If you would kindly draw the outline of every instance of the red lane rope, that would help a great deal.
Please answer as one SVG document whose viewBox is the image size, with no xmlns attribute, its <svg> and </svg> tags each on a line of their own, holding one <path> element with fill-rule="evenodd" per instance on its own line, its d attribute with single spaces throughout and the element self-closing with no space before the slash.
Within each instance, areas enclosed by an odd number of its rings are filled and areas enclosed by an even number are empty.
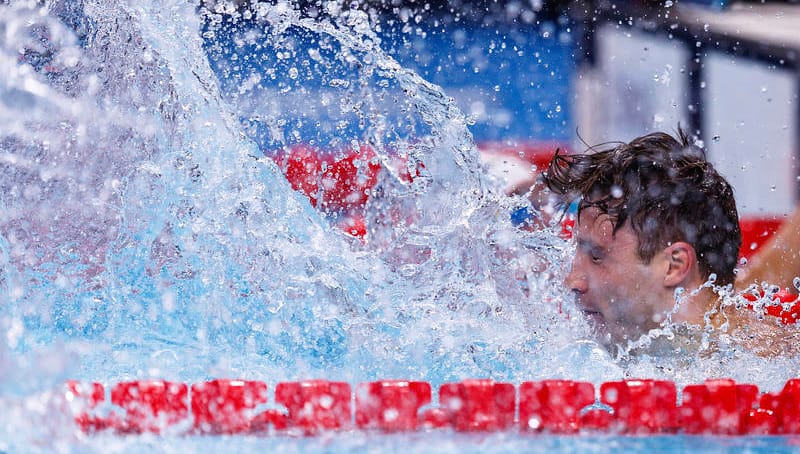
<svg viewBox="0 0 800 454">
<path fill-rule="evenodd" d="M 277 383 L 271 401 L 267 383 L 248 380 L 219 379 L 191 385 L 159 380 L 145 380 L 117 383 L 110 387 L 110 401 L 102 384 L 71 381 L 65 385 L 64 392 L 76 424 L 84 432 L 110 431 L 120 434 L 205 434 L 314 435 L 324 431 L 407 432 L 425 430 L 449 430 L 457 432 L 483 432 L 506 431 L 559 434 L 600 433 L 645 435 L 660 434 L 765 435 L 800 434 L 800 379 L 790 379 L 779 393 L 760 393 L 756 385 L 740 383 L 730 379 L 713 379 L 685 386 L 680 394 L 675 382 L 649 379 L 605 382 L 597 390 L 592 383 L 567 380 L 548 380 L 522 383 L 517 387 L 512 384 L 479 379 L 440 385 L 437 403 L 433 404 L 431 384 L 420 381 L 386 380 L 358 384 L 353 390 L 349 383 L 318 380 Z"/>
</svg>

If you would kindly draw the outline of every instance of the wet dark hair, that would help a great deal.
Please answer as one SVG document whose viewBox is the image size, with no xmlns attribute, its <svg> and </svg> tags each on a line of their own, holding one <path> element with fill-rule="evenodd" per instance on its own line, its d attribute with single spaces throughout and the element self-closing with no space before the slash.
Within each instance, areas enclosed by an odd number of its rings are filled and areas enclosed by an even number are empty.
<svg viewBox="0 0 800 454">
<path fill-rule="evenodd" d="M 687 135 L 679 128 L 677 138 L 662 132 L 653 133 L 635 139 L 629 143 L 617 143 L 591 147 L 585 154 L 565 155 L 557 150 L 542 178 L 546 186 L 555 193 L 563 196 L 564 203 L 569 204 L 578 199 L 578 213 L 589 207 L 595 207 L 612 218 L 615 233 L 629 221 L 638 238 L 638 256 L 648 264 L 658 251 L 677 241 L 687 242 L 695 248 L 699 267 L 707 279 L 713 272 L 717 277 L 716 284 L 732 284 L 741 244 L 741 234 L 732 187 L 706 159 L 704 150 L 691 143 Z"/>
</svg>

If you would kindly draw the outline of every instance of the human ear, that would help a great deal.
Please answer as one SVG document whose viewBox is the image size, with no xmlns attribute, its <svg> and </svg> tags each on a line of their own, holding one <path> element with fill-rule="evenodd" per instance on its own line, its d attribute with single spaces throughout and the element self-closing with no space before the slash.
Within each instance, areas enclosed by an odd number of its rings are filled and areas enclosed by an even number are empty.
<svg viewBox="0 0 800 454">
<path fill-rule="evenodd" d="M 688 243 L 680 241 L 672 244 L 663 250 L 666 257 L 668 265 L 666 273 L 664 277 L 664 285 L 668 287 L 676 287 L 685 285 L 696 262 L 696 256 L 694 248 Z"/>
</svg>

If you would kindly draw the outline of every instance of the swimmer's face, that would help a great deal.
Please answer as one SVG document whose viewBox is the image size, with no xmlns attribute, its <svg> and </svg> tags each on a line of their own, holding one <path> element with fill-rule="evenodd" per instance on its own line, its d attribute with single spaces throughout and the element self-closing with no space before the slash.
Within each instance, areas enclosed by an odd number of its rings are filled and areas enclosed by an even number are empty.
<svg viewBox="0 0 800 454">
<path fill-rule="evenodd" d="M 673 289 L 664 286 L 664 276 L 669 264 L 659 253 L 647 264 L 640 258 L 637 251 L 638 239 L 628 222 L 614 234 L 614 226 L 608 215 L 590 207 L 583 210 L 575 229 L 577 248 L 571 270 L 565 282 L 576 295 L 578 306 L 596 327 L 600 341 L 607 345 L 624 344 L 629 340 L 635 340 L 653 328 L 658 327 L 674 304 Z"/>
</svg>

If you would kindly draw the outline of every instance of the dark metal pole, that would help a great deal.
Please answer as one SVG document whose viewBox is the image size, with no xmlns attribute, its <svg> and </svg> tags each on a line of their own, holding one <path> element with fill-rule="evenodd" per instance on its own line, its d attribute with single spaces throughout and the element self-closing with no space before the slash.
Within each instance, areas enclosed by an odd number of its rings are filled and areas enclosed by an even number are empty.
<svg viewBox="0 0 800 454">
<path fill-rule="evenodd" d="M 588 0 L 581 2 L 573 2 L 571 12 L 571 18 L 574 23 L 579 25 L 581 31 L 578 46 L 578 50 L 579 54 L 576 59 L 579 66 L 595 67 L 597 62 L 596 31 L 598 26 L 601 22 L 600 13 L 597 8 L 597 0 Z"/>
<path fill-rule="evenodd" d="M 689 50 L 689 60 L 687 64 L 687 118 L 691 133 L 698 139 L 704 141 L 705 137 L 704 122 L 704 98 L 703 94 L 705 85 L 704 76 L 704 62 L 705 46 L 696 47 L 690 45 Z"/>
<path fill-rule="evenodd" d="M 795 178 L 795 203 L 800 205 L 800 73 L 796 72 L 795 81 L 795 96 L 794 94 L 795 112 L 794 127 L 795 127 L 793 148 L 794 146 L 794 167 L 793 171 Z"/>
</svg>

